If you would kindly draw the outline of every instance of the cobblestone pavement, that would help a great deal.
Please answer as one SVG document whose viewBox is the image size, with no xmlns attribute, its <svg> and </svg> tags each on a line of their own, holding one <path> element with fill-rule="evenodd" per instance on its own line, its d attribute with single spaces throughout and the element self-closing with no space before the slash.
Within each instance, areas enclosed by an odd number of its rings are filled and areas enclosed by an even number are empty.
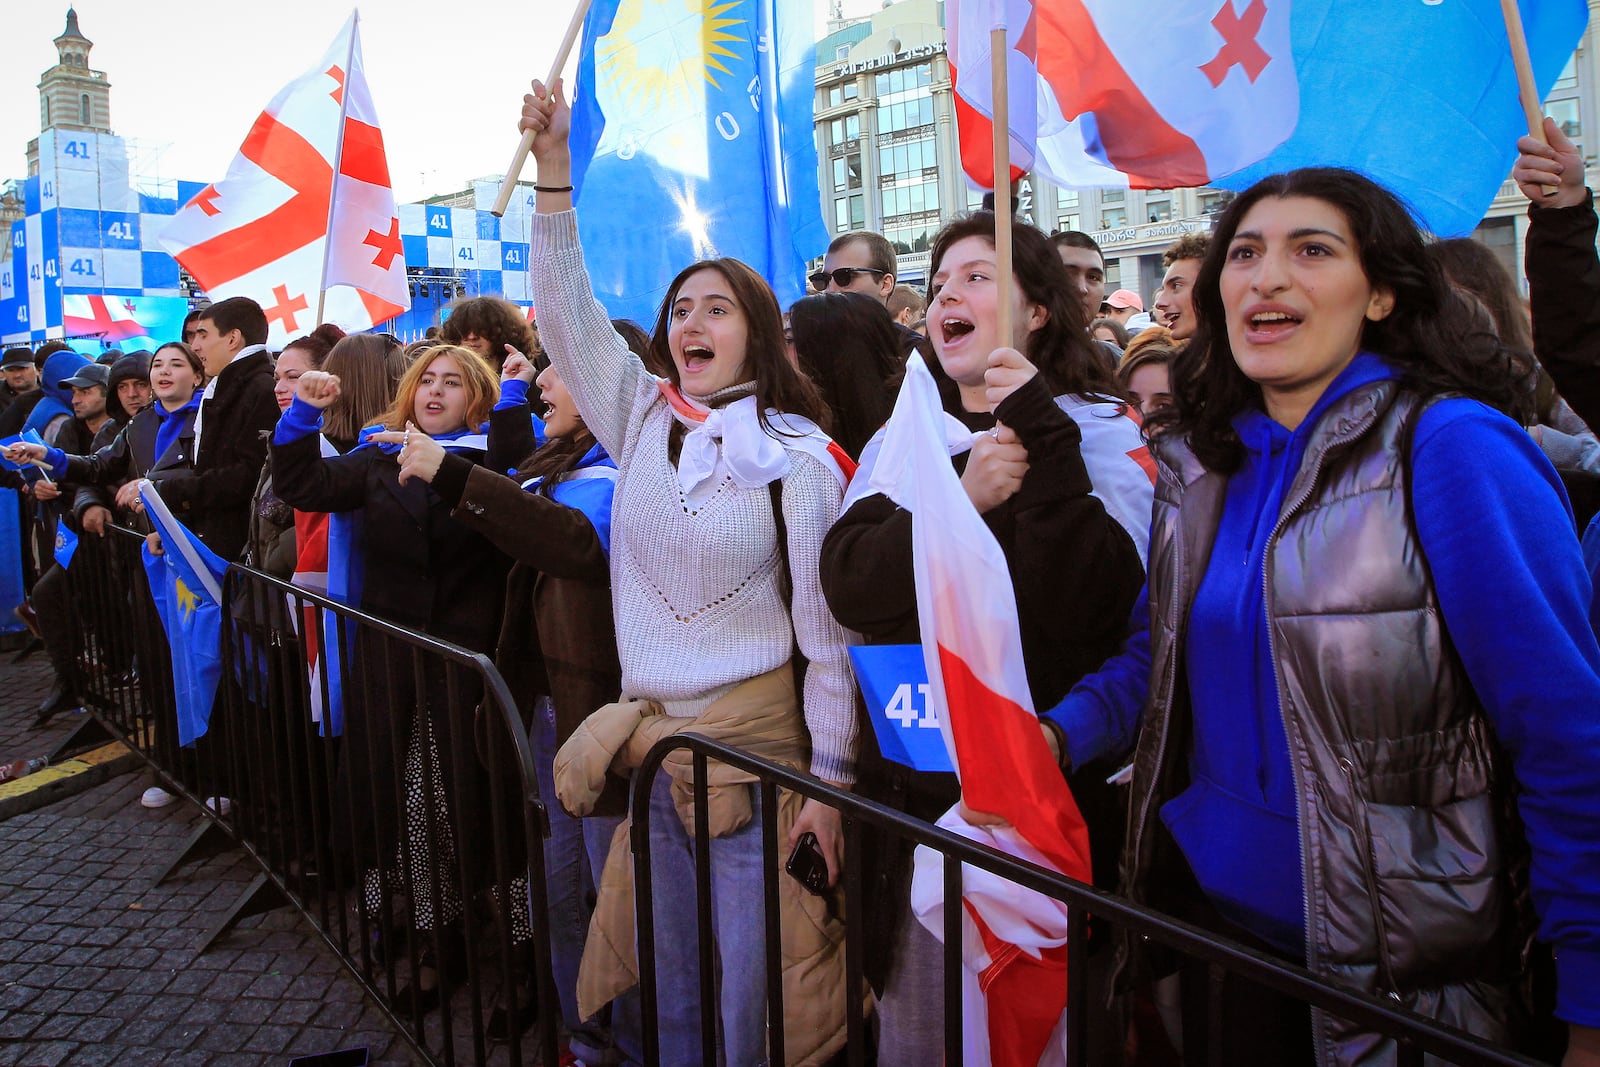
<svg viewBox="0 0 1600 1067">
<path fill-rule="evenodd" d="M 367 1045 L 373 1064 L 415 1065 L 421 1063 L 299 914 L 287 908 L 245 921 L 202 956 L 195 949 L 256 870 L 238 850 L 185 866 L 159 887 L 151 884 L 201 819 L 183 803 L 151 812 L 138 805 L 146 778 L 127 773 L 51 806 L 0 823 L 0 1067 L 52 1067 L 57 1064 L 282 1065 L 295 1055 Z M 18 665 L 0 657 L 0 757 L 42 755 L 64 736 L 76 718 L 61 715 L 44 730 L 29 729 L 51 677 L 38 653 Z"/>
</svg>

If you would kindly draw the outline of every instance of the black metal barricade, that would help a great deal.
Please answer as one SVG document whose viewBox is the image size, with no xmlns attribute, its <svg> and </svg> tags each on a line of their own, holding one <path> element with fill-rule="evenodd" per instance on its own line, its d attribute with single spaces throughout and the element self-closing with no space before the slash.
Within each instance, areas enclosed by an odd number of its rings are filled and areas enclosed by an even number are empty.
<svg viewBox="0 0 1600 1067">
<path fill-rule="evenodd" d="M 207 814 L 207 821 L 169 871 L 196 854 L 237 845 L 254 859 L 261 871 L 201 950 L 240 918 L 286 902 L 296 907 L 422 1055 L 436 1065 L 557 1063 L 559 1012 L 552 982 L 543 872 L 545 813 L 539 802 L 526 729 L 497 670 L 487 658 L 357 611 L 254 570 L 230 567 L 224 586 L 221 676 L 207 732 L 188 748 L 178 745 L 169 650 L 145 580 L 138 533 L 118 529 L 103 540 L 85 537 L 71 569 L 81 646 L 79 687 L 102 727 L 145 756 L 167 787 Z"/>
<path fill-rule="evenodd" d="M 654 943 L 655 916 L 651 905 L 650 792 L 663 761 L 676 749 L 692 752 L 695 793 L 696 884 L 702 1005 L 715 1005 L 709 914 L 711 878 L 704 784 L 708 757 L 758 778 L 762 822 L 768 1019 L 783 1018 L 778 896 L 774 883 L 781 869 L 777 820 L 779 788 L 826 802 L 842 813 L 845 848 L 842 883 L 846 921 L 846 983 L 836 994 L 845 998 L 848 1042 L 844 1060 L 854 1067 L 867 1063 L 862 998 L 849 993 L 863 988 L 862 886 L 860 876 L 863 827 L 926 846 L 942 854 L 945 900 L 960 898 L 963 864 L 997 874 L 1022 887 L 1069 905 L 1068 976 L 1086 976 L 1089 916 L 1122 928 L 1205 965 L 1213 981 L 1225 971 L 1399 1041 L 1399 1067 L 1422 1067 L 1425 1054 L 1462 1067 L 1533 1067 L 1538 1062 L 1419 1016 L 1391 1002 L 1339 988 L 1305 971 L 1204 930 L 992 849 L 878 803 L 838 790 L 812 777 L 752 757 L 735 748 L 689 733 L 677 733 L 655 744 L 634 776 L 632 839 L 646 1060 L 655 1061 L 658 1048 L 657 1000 L 663 984 L 645 947 Z M 963 1062 L 960 968 L 962 908 L 944 909 L 944 1064 L 955 1067 Z M 1068 1065 L 1087 1065 L 1088 981 L 1068 980 Z M 702 1016 L 702 1045 L 707 1066 L 715 1063 L 715 1012 L 707 1009 Z M 784 1063 L 782 1026 L 768 1026 L 771 1063 Z M 1218 1004 L 1212 997 L 1210 1033 L 1216 1033 Z"/>
</svg>

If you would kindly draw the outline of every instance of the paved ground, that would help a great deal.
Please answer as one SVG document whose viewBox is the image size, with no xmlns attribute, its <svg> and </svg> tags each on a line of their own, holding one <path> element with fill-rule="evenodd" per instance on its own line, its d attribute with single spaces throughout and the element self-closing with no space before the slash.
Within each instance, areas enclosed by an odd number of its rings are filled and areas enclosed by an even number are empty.
<svg viewBox="0 0 1600 1067">
<path fill-rule="evenodd" d="M 295 1055 L 367 1045 L 374 1064 L 412 1065 L 420 1062 L 305 922 L 290 908 L 246 921 L 203 956 L 195 948 L 255 871 L 249 860 L 237 850 L 185 867 L 158 888 L 151 883 L 201 818 L 182 803 L 152 812 L 137 805 L 147 780 L 138 773 L 119 776 L 73 798 L 0 822 L 0 1067 L 67 1064 L 284 1065 Z M 9 652 L 0 659 L 0 760 L 44 754 L 63 738 L 75 719 L 62 715 L 45 730 L 29 729 L 50 677 L 41 653 L 15 665 Z"/>
</svg>

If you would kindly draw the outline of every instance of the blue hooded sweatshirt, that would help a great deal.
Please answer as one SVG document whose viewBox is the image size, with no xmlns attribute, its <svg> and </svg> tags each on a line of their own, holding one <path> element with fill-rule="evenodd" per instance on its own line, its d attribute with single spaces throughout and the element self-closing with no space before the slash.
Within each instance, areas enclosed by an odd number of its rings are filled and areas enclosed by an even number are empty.
<svg viewBox="0 0 1600 1067">
<path fill-rule="evenodd" d="M 41 386 L 44 395 L 32 411 L 24 424 L 24 431 L 33 430 L 42 434 L 51 421 L 62 415 L 73 416 L 71 388 L 61 384 L 67 379 L 74 377 L 80 369 L 91 364 L 91 360 L 74 351 L 62 351 L 53 354 L 46 359 L 41 372 Z"/>
<path fill-rule="evenodd" d="M 1412 452 L 1414 518 L 1449 634 L 1522 787 L 1519 805 L 1533 852 L 1532 887 L 1543 938 L 1557 947 L 1559 1017 L 1585 1026 L 1600 1025 L 1600 795 L 1600 649 L 1588 619 L 1591 590 L 1559 477 L 1528 434 L 1512 420 L 1476 401 L 1452 397 L 1433 403 L 1418 420 Z M 1194 712 L 1193 785 L 1161 810 L 1209 898 L 1226 917 L 1298 958 L 1305 952 L 1304 896 L 1294 784 L 1267 632 L 1263 561 L 1267 543 L 1314 426 L 1328 405 L 1364 383 L 1396 377 L 1379 357 L 1362 352 L 1335 380 L 1293 433 L 1256 411 L 1235 420 L 1246 451 L 1240 470 L 1231 476 L 1215 545 L 1186 629 L 1184 670 Z M 1130 750 L 1151 678 L 1147 594 L 1136 605 L 1125 650 L 1045 714 L 1063 728 L 1074 763 Z"/>
</svg>

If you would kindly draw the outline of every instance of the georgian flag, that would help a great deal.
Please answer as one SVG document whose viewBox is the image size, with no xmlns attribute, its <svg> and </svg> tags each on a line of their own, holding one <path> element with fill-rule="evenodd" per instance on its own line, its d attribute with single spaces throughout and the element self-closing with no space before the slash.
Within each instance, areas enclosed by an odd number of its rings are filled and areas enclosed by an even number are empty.
<svg viewBox="0 0 1600 1067">
<path fill-rule="evenodd" d="M 929 708 L 936 716 L 969 808 L 1002 817 L 1007 825 L 978 827 L 966 824 L 955 807 L 938 821 L 941 826 L 1082 881 L 1090 882 L 1089 835 L 1067 784 L 1048 750 L 1031 702 L 1023 661 L 1015 597 L 1003 551 L 965 494 L 949 460 L 944 418 L 936 385 L 921 356 L 913 355 L 869 479 L 871 491 L 884 493 L 913 514 L 913 564 L 923 647 L 930 685 Z M 1067 911 L 1065 905 L 969 868 L 963 871 L 963 1036 L 966 1063 L 1023 1067 L 1061 1059 L 1065 1032 Z M 920 920 L 938 937 L 943 937 L 942 858 L 918 847 L 911 902 Z"/>
<path fill-rule="evenodd" d="M 399 224 L 381 132 L 364 71 L 358 32 L 358 13 L 353 13 L 318 65 L 283 88 L 256 120 L 223 180 L 202 190 L 164 228 L 159 239 L 214 300 L 234 296 L 251 297 L 266 310 L 273 347 L 315 327 L 319 295 L 327 289 L 323 319 L 353 332 L 384 322 L 410 307 Z"/>
<path fill-rule="evenodd" d="M 1295 131 L 1299 115 L 1299 92 L 1290 36 L 1290 0 L 948 0 L 946 19 L 963 168 L 975 186 L 993 189 L 992 136 L 991 29 L 1006 26 L 1012 178 L 1034 169 L 1059 186 L 1161 188 L 1200 186 L 1262 159 Z"/>
</svg>

